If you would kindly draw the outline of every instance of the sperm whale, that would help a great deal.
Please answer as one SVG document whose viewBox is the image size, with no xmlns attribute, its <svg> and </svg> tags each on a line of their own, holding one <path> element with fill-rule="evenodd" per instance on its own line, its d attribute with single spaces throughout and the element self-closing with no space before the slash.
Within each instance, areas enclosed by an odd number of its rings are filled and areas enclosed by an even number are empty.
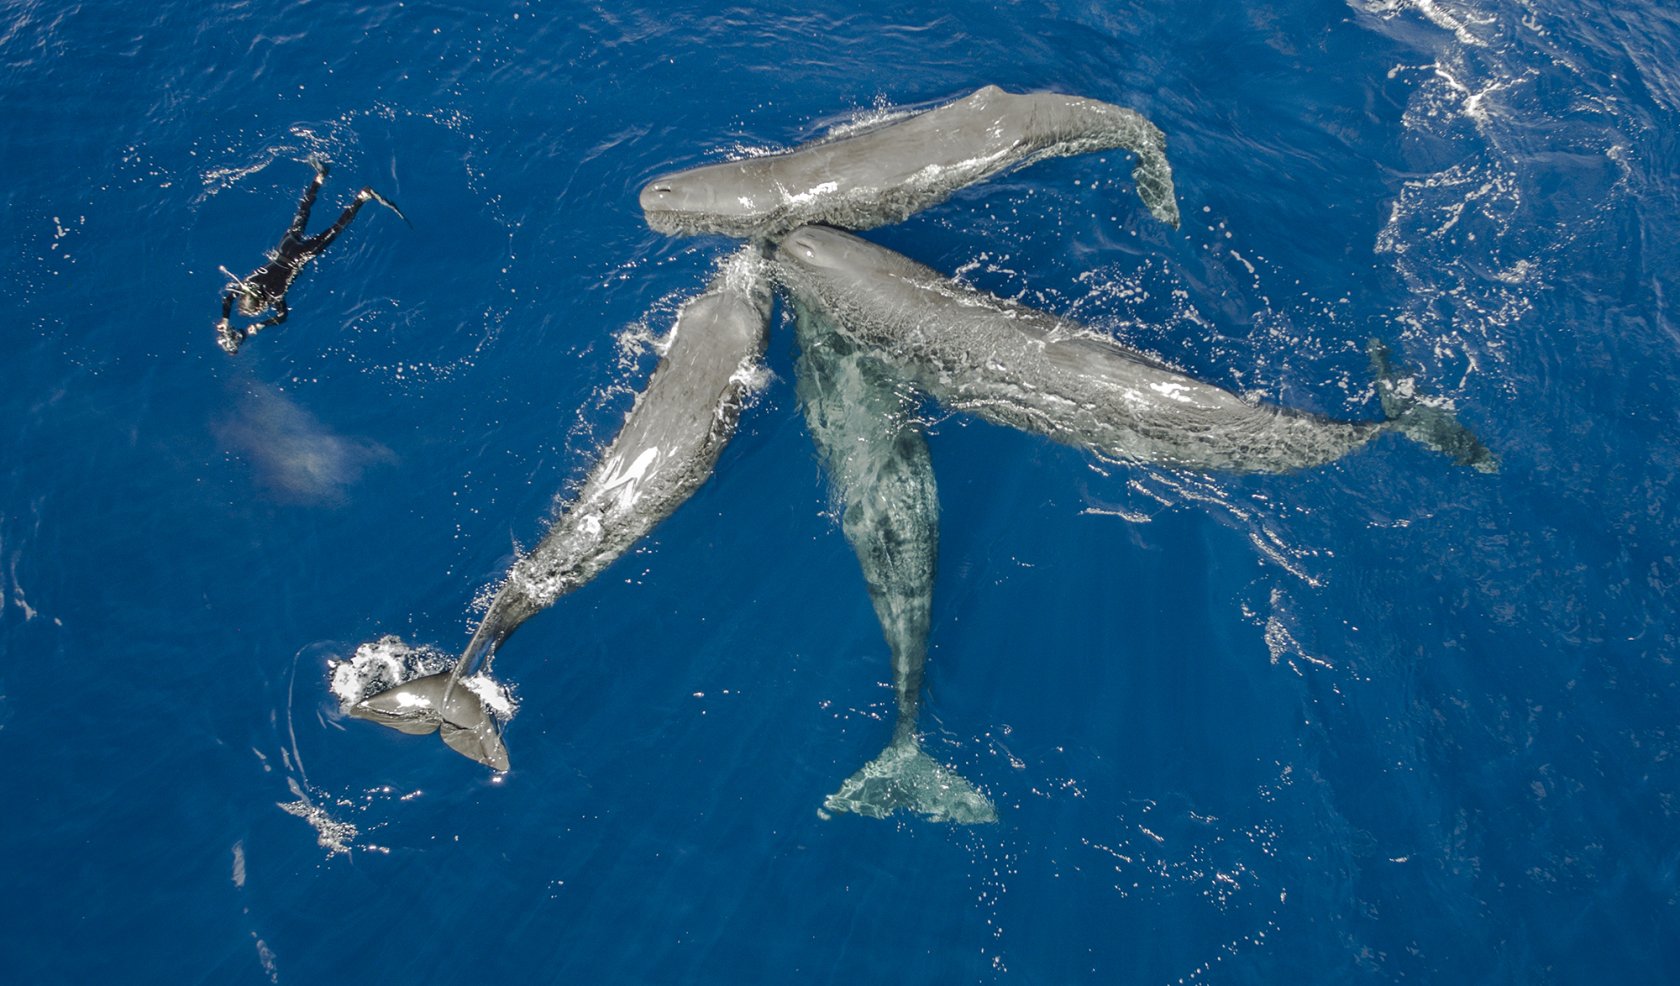
<svg viewBox="0 0 1680 986">
<path fill-rule="evenodd" d="M 1496 458 L 1445 409 L 1419 400 L 1395 380 L 1385 349 L 1372 345 L 1386 421 L 1344 421 L 1281 406 L 1253 403 L 1104 338 L 1076 322 L 980 292 L 894 252 L 842 231 L 823 227 L 803 227 L 784 236 L 775 252 L 779 279 L 798 311 L 817 310 L 860 346 L 873 351 L 945 406 L 1125 461 L 1232 473 L 1285 472 L 1327 463 L 1393 430 L 1481 471 L 1496 470 Z"/>
<path fill-rule="evenodd" d="M 923 751 L 916 731 L 929 640 L 937 543 L 938 508 L 936 485 L 927 443 L 914 416 L 914 402 L 901 393 L 885 367 L 810 311 L 795 322 L 800 349 L 797 389 L 811 436 L 828 473 L 844 534 L 854 549 L 892 660 L 897 717 L 889 745 L 825 800 L 824 809 L 881 818 L 903 807 L 938 821 L 981 823 L 996 820 L 995 807 L 971 784 Z"/>
<path fill-rule="evenodd" d="M 349 713 L 411 734 L 439 731 L 446 745 L 501 772 L 508 769 L 508 754 L 491 713 L 463 679 L 473 672 L 487 674 L 496 651 L 520 625 L 570 591 L 591 580 L 696 491 L 710 475 L 721 452 L 736 430 L 742 401 L 757 373 L 767 339 L 772 294 L 760 249 L 747 245 L 730 257 L 704 291 L 681 306 L 665 354 L 625 420 L 624 426 L 601 456 L 579 491 L 535 548 L 515 562 L 453 670 L 425 676 L 364 698 Z"/>
<path fill-rule="evenodd" d="M 895 222 L 941 202 L 965 186 L 1044 159 L 1121 148 L 1138 159 L 1132 173 L 1140 196 L 1155 218 L 1177 228 L 1179 213 L 1162 130 L 1135 111 L 1089 98 L 1044 92 L 1013 94 L 988 85 L 962 99 L 832 139 L 821 140 L 782 153 L 708 165 L 656 178 L 642 189 L 639 199 L 649 226 L 667 234 L 715 233 L 743 238 L 774 237 L 800 225 L 821 223 L 859 231 Z"/>
</svg>

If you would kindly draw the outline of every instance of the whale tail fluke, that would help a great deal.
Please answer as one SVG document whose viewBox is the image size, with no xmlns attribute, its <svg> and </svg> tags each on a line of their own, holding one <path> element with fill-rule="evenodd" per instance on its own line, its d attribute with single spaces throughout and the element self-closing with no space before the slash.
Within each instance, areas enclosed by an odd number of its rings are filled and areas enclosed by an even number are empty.
<svg viewBox="0 0 1680 986">
<path fill-rule="evenodd" d="M 837 792 L 827 797 L 824 806 L 829 813 L 850 812 L 874 818 L 885 818 L 897 810 L 904 809 L 926 815 L 931 821 L 973 824 L 996 822 L 998 816 L 992 803 L 969 782 L 925 753 L 912 733 L 906 732 L 886 748 L 883 753 L 846 780 Z"/>
<path fill-rule="evenodd" d="M 1180 215 L 1175 193 L 1171 167 L 1166 154 L 1165 135 L 1156 127 L 1144 120 L 1145 137 L 1132 148 L 1138 160 L 1132 173 L 1140 198 L 1155 218 L 1177 230 L 1180 226 Z"/>
<path fill-rule="evenodd" d="M 1390 351 L 1378 338 L 1369 340 L 1367 350 L 1377 382 L 1377 391 L 1389 426 L 1409 438 L 1448 457 L 1455 463 L 1487 473 L 1496 473 L 1500 467 L 1497 456 L 1480 441 L 1475 434 L 1458 421 L 1451 408 L 1444 403 L 1418 394 L 1413 379 L 1400 375 L 1393 363 Z"/>
<path fill-rule="evenodd" d="M 1176 229 L 1180 228 L 1180 214 L 1175 192 L 1172 170 L 1166 152 L 1166 136 L 1160 128 L 1134 110 L 1103 105 L 1116 124 L 1114 136 L 1117 145 L 1131 152 L 1136 158 L 1132 176 L 1139 196 L 1154 218 Z"/>
<path fill-rule="evenodd" d="M 483 699 L 472 687 L 449 672 L 440 672 L 411 680 L 379 692 L 356 703 L 349 710 L 350 716 L 375 722 L 405 733 L 419 735 L 437 731 L 446 745 L 465 756 L 502 773 L 509 769 L 509 759 L 495 720 Z"/>
</svg>

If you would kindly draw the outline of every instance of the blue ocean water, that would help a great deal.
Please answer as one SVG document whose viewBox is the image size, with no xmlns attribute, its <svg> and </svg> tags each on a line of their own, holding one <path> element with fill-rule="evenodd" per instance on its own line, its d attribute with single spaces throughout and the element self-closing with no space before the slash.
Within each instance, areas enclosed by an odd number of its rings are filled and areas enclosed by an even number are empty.
<svg viewBox="0 0 1680 986">
<path fill-rule="evenodd" d="M 5 339 L 0 368 L 0 852 L 7 861 L 0 982 L 992 982 L 1659 982 L 1680 979 L 1680 685 L 1675 634 L 1680 337 L 1669 306 L 1680 242 L 1680 17 L 1658 4 L 1443 0 L 1306 3 L 714 5 L 703 3 L 0 4 Z M 793 397 L 793 333 L 773 325 L 768 385 L 702 491 L 601 578 L 526 624 L 496 663 L 522 704 L 506 733 L 515 768 L 502 779 L 424 739 L 345 719 L 327 688 L 328 663 L 386 632 L 453 651 L 463 644 L 494 582 L 607 440 L 656 359 L 649 344 L 730 243 L 653 234 L 635 204 L 639 185 L 665 171 L 801 142 L 880 109 L 949 100 L 984 84 L 1077 93 L 1137 108 L 1165 130 L 1185 221 L 1177 232 L 1148 219 L 1119 153 L 1047 162 L 977 187 L 872 238 L 988 290 L 1086 320 L 1193 373 L 1254 396 L 1349 418 L 1378 416 L 1363 347 L 1378 335 L 1503 458 L 1489 477 L 1392 438 L 1307 474 L 1234 478 L 1112 465 L 1035 437 L 951 416 L 931 429 L 943 518 L 925 744 L 999 805 L 995 826 L 817 817 L 823 798 L 886 742 L 893 708 L 885 648 Z M 371 183 L 414 221 L 369 209 L 292 289 L 292 318 L 229 359 L 213 342 L 224 275 L 255 268 L 289 219 L 315 154 L 334 163 L 313 228 Z"/>
</svg>

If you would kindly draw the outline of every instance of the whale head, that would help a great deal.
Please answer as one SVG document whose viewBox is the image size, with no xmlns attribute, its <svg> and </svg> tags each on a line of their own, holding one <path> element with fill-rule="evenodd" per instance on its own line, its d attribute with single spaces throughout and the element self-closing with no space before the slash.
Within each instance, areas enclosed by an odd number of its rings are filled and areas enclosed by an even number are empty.
<svg viewBox="0 0 1680 986">
<path fill-rule="evenodd" d="M 658 178 L 644 185 L 639 195 L 639 202 L 645 213 L 668 212 L 708 211 L 714 196 L 706 183 L 694 180 L 692 172 L 683 172 Z"/>
<path fill-rule="evenodd" d="M 750 174 L 757 166 L 752 160 L 711 165 L 662 176 L 647 183 L 638 195 L 647 223 L 655 230 L 668 233 L 720 232 L 729 235 L 754 235 L 775 210 L 776 202 L 761 179 L 753 179 Z"/>
<path fill-rule="evenodd" d="M 776 259 L 794 270 L 820 275 L 844 272 L 869 276 L 891 273 L 888 261 L 893 255 L 858 237 L 838 229 L 824 226 L 803 226 L 793 230 L 783 237 L 776 249 Z"/>
<path fill-rule="evenodd" d="M 778 246 L 777 256 L 784 261 L 809 269 L 830 270 L 842 267 L 854 250 L 857 238 L 834 229 L 820 226 L 802 226 L 788 233 Z"/>
</svg>

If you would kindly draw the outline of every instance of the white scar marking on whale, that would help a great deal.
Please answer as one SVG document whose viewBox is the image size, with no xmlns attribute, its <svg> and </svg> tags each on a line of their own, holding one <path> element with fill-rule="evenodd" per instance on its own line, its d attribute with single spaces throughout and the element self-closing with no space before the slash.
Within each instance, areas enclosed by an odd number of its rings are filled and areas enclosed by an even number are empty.
<svg viewBox="0 0 1680 986">
<path fill-rule="evenodd" d="M 618 497 L 617 507 L 622 510 L 626 510 L 633 506 L 639 496 L 638 486 L 660 458 L 660 448 L 652 447 L 643 451 L 630 466 L 627 470 L 622 468 L 622 458 L 616 459 L 608 479 L 602 484 L 602 492 L 606 493 L 622 487 Z"/>
<path fill-rule="evenodd" d="M 817 185 L 804 192 L 798 193 L 793 193 L 783 186 L 778 186 L 785 205 L 790 206 L 802 205 L 812 201 L 822 195 L 834 192 L 839 188 L 837 181 L 829 181 Z"/>
<path fill-rule="evenodd" d="M 1159 382 L 1150 384 L 1150 389 L 1163 396 L 1181 403 L 1189 404 L 1194 402 L 1188 394 L 1188 389 L 1185 385 L 1174 382 Z"/>
</svg>

